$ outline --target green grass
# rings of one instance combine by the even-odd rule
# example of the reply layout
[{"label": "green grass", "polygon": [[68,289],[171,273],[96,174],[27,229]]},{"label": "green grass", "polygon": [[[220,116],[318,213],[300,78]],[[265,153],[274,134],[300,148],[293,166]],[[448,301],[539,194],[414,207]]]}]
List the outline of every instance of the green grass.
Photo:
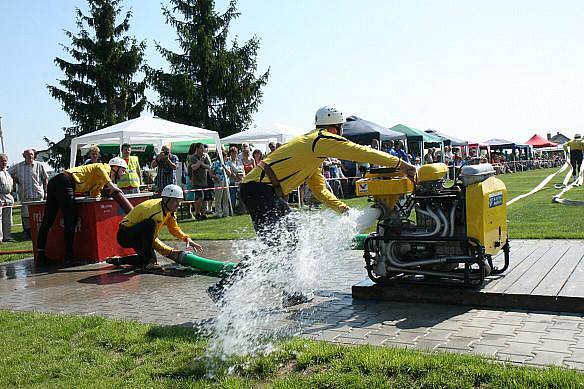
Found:
[{"label": "green grass", "polygon": [[[366,346],[348,347],[322,342],[291,340],[283,343],[278,351],[267,356],[220,361],[203,358],[207,340],[192,329],[146,325],[133,322],[109,320],[97,317],[80,317],[31,313],[0,312],[0,387],[213,387],[340,388],[435,387],[470,388],[581,387],[584,383],[584,376],[574,371],[560,368],[537,369],[508,365],[477,357],[448,353],[430,354],[410,350]],[[214,366],[215,377],[209,379],[210,366]]]},{"label": "green grass", "polygon": [[[32,250],[32,244],[30,240],[26,240],[21,225],[17,226],[13,226],[11,230],[12,234],[12,238],[16,241],[14,242],[4,243],[0,243],[0,252],[5,252],[17,250]],[[5,255],[0,255],[0,263],[25,258],[31,257],[33,254],[9,254]],[[21,224],[20,208],[13,208],[13,224]]]},{"label": "green grass", "polygon": [[[554,188],[554,184],[560,184],[566,173],[562,173],[557,175],[539,192],[517,201],[508,207],[509,231],[511,239],[584,239],[584,208],[552,203],[552,197],[561,191]],[[504,181],[508,189],[508,199],[511,199],[532,189],[548,175],[559,169],[543,169],[533,171],[497,176]],[[584,187],[575,187],[563,197],[574,200],[584,200]]]}]

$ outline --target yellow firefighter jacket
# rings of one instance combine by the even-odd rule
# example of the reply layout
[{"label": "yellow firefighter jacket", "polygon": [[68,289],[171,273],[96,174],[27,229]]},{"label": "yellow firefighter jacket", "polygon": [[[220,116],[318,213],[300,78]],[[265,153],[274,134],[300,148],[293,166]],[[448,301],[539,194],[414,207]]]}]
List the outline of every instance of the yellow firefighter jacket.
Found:
[{"label": "yellow firefighter jacket", "polygon": [[75,192],[80,193],[89,192],[90,197],[98,197],[101,191],[108,182],[111,182],[110,176],[111,168],[108,164],[96,163],[94,164],[84,165],[66,170],[67,173],[71,176],[75,183]]},{"label": "yellow firefighter jacket", "polygon": [[185,241],[189,237],[180,228],[173,213],[168,212],[164,214],[162,207],[162,198],[145,200],[133,208],[123,219],[120,223],[120,226],[131,227],[145,220],[151,219],[156,222],[156,229],[154,237],[154,249],[164,256],[168,256],[173,249],[158,239],[159,234],[162,226],[166,225],[170,233],[178,239]]},{"label": "yellow firefighter jacket", "polygon": [[[400,164],[399,158],[374,149],[356,144],[342,137],[323,130],[318,129],[303,135],[292,139],[268,155],[263,161],[271,167],[280,183],[283,193],[287,194],[305,182],[317,198],[331,208],[339,212],[348,208],[343,202],[338,199],[327,189],[324,177],[321,172],[321,166],[324,160],[329,157],[360,162],[366,162],[383,166],[396,167]],[[256,167],[243,178],[243,183],[252,182],[270,183],[270,179],[261,167]]]}]

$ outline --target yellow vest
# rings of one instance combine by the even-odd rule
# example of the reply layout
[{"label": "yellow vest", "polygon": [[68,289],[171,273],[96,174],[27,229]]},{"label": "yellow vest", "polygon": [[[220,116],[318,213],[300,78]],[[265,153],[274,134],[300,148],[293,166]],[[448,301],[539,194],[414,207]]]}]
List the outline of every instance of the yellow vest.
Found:
[{"label": "yellow vest", "polygon": [[101,191],[108,182],[111,182],[110,175],[111,169],[108,164],[97,163],[80,166],[66,170],[72,177],[75,183],[75,192],[80,193],[89,192],[90,197],[98,197]]},{"label": "yellow vest", "polygon": [[[320,168],[324,160],[329,157],[360,162],[366,162],[383,166],[396,167],[400,165],[400,159],[387,153],[354,143],[342,137],[323,130],[318,129],[304,135],[294,138],[271,153],[263,160],[266,164],[270,165],[280,183],[284,194],[288,194],[297,187],[306,182],[317,199],[336,211],[342,211],[346,206],[343,202],[336,198],[326,187],[325,179]],[[269,179],[263,170],[259,167],[255,167],[243,179],[242,183],[253,182],[270,183]]]},{"label": "yellow vest", "polygon": [[117,183],[119,188],[138,188],[140,185],[140,178],[138,173],[139,169],[139,160],[137,156],[130,156],[128,162],[128,167],[125,174],[121,176]]},{"label": "yellow vest", "polygon": [[180,228],[173,213],[168,212],[165,214],[162,209],[162,198],[145,200],[133,208],[124,218],[119,224],[126,227],[131,227],[145,220],[152,219],[156,224],[156,229],[154,237],[154,249],[164,256],[169,255],[173,249],[158,239],[158,236],[162,227],[166,225],[171,235],[183,241],[185,241],[188,236]]}]

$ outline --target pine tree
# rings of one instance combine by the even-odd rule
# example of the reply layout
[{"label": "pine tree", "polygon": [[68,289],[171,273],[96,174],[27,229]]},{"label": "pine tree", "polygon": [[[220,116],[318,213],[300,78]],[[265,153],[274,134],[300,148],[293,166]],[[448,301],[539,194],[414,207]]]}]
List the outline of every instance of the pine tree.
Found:
[{"label": "pine tree", "polygon": [[[84,134],[139,116],[146,103],[144,93],[146,80],[135,82],[134,77],[142,66],[145,42],[137,43],[136,39],[125,35],[130,27],[131,10],[127,12],[121,23],[116,25],[116,17],[121,13],[120,0],[89,0],[89,15],[84,15],[77,7],[76,16],[79,33],[76,35],[69,31],[65,31],[66,36],[71,39],[71,47],[62,46],[75,62],[70,62],[57,57],[54,62],[65,73],[65,79],[59,81],[61,88],[54,86],[47,86],[51,95],[61,102],[62,106],[78,129],[74,135]],[[91,34],[88,29],[93,30]]]},{"label": "pine tree", "polygon": [[229,47],[227,42],[230,23],[241,14],[237,13],[235,0],[231,1],[225,13],[220,14],[215,11],[214,0],[171,0],[172,9],[162,8],[167,23],[176,29],[182,53],[176,53],[157,44],[157,49],[170,64],[170,73],[148,67],[147,78],[150,84],[159,93],[159,103],[151,105],[155,115],[169,120],[217,131],[223,136],[248,128],[261,102],[262,94],[261,88],[266,85],[269,75],[269,70],[256,78],[257,63],[256,58],[260,40],[255,36],[240,46],[236,38]]}]

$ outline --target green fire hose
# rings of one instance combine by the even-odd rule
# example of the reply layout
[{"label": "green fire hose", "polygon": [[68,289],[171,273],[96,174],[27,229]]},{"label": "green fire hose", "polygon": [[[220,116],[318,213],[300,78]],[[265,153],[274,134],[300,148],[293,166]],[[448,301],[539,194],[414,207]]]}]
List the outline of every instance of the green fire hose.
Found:
[{"label": "green fire hose", "polygon": [[232,272],[234,267],[238,264],[231,262],[225,262],[213,260],[201,257],[194,254],[190,252],[182,252],[179,256],[176,262],[181,265],[191,267],[214,274],[222,276],[226,275]]},{"label": "green fire hose", "polygon": [[352,241],[351,248],[355,250],[363,250],[364,248],[364,243],[365,239],[370,235],[368,234],[358,234],[353,237]]}]

